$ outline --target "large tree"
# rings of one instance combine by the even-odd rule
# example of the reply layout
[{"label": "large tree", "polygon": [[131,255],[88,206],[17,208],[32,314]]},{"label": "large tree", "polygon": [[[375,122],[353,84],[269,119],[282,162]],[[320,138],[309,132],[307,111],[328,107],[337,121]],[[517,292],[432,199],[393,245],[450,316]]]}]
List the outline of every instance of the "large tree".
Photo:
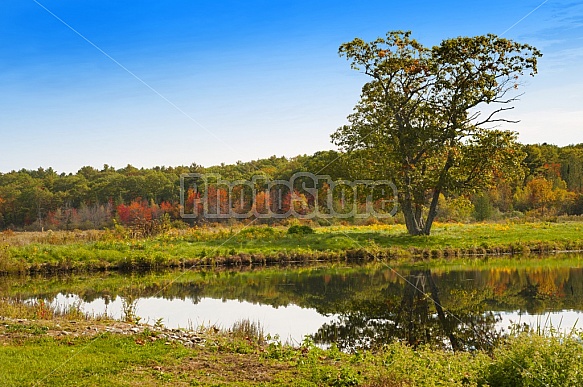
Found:
[{"label": "large tree", "polygon": [[431,48],[425,47],[410,37],[410,32],[395,31],[368,43],[358,38],[340,46],[339,53],[350,61],[353,69],[363,71],[371,80],[363,86],[361,98],[348,120],[351,124],[339,128],[332,136],[333,142],[359,159],[355,163],[367,177],[391,178],[397,187],[399,202],[409,233],[414,235],[429,234],[436,214],[439,194],[460,195],[488,187],[495,177],[512,169],[515,176],[525,155],[516,141],[516,134],[496,128],[500,123],[513,122],[498,115],[510,109],[518,97],[519,79],[527,70],[533,76],[537,69],[537,58],[542,55],[536,48],[491,35],[448,39]]}]

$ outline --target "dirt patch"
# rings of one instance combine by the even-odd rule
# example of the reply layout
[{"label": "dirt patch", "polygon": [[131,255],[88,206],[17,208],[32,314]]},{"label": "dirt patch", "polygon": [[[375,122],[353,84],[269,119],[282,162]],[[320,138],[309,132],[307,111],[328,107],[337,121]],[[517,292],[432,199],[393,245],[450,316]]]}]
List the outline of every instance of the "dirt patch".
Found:
[{"label": "dirt patch", "polygon": [[198,352],[195,357],[186,358],[179,364],[169,367],[161,367],[160,371],[173,374],[188,374],[195,380],[204,385],[221,382],[247,382],[268,383],[284,376],[283,374],[289,374],[294,368],[290,365],[279,362],[275,363],[262,358],[259,354],[252,354],[214,353]]}]

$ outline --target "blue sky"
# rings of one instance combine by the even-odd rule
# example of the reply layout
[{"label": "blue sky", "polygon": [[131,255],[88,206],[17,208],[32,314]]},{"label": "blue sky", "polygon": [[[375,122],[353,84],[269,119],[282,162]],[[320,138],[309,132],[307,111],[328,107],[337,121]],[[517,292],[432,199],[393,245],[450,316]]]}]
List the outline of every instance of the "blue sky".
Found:
[{"label": "blue sky", "polygon": [[[538,47],[543,53],[537,77],[526,79],[525,94],[509,117],[522,122],[504,127],[519,132],[522,143],[546,142],[561,145],[583,142],[583,3],[568,1],[501,1],[473,2],[448,0],[426,1],[217,1],[31,0],[2,0],[0,7],[0,173],[22,168],[52,167],[58,171],[74,172],[87,164],[101,169],[105,163],[119,168],[129,164],[140,167],[230,163],[278,155],[293,156],[333,148],[329,136],[350,114],[366,78],[348,67],[348,62],[336,54],[339,45],[358,36],[369,41],[391,30],[412,30],[415,38],[427,45],[438,44],[443,38],[493,33]],[[64,22],[84,36],[85,40],[66,26]]]}]

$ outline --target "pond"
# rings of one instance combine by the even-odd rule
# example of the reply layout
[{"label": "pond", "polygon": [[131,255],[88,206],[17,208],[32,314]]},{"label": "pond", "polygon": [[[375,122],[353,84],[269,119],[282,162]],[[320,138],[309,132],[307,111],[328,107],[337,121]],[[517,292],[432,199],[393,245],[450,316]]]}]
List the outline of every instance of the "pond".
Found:
[{"label": "pond", "polygon": [[43,277],[5,277],[0,289],[3,295],[29,301],[42,298],[61,308],[76,307],[89,314],[123,318],[125,313],[132,312],[143,322],[153,324],[159,320],[168,327],[196,328],[202,326],[214,326],[228,329],[236,322],[245,319],[260,323],[265,333],[293,343],[300,343],[307,334],[320,345],[336,342],[340,348],[369,347],[390,341],[399,340],[415,345],[427,343],[459,349],[484,348],[495,342],[511,323],[527,324],[538,329],[583,329],[583,255],[563,255],[552,258],[495,259],[487,263],[469,262],[465,265],[430,267],[419,266],[395,269],[380,263],[370,265],[326,265],[244,268],[235,270],[211,269],[123,274],[113,273]]}]

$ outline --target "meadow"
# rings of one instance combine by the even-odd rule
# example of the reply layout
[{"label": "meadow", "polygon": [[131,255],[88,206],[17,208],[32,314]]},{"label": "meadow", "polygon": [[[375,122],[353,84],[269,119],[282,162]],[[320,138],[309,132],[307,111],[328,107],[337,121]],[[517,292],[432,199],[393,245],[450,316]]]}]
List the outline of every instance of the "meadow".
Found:
[{"label": "meadow", "polygon": [[336,226],[295,228],[299,232],[290,233],[291,227],[275,226],[198,227],[185,229],[170,229],[158,235],[146,238],[132,238],[124,227],[103,231],[7,232],[0,234],[0,271],[5,273],[153,269],[202,266],[228,266],[298,262],[325,261],[329,262],[381,260],[398,264],[422,261],[437,262],[465,257],[536,254],[583,250],[583,223],[574,221],[563,222],[477,223],[472,224],[448,223],[436,224],[431,236],[409,236],[403,225]]}]

